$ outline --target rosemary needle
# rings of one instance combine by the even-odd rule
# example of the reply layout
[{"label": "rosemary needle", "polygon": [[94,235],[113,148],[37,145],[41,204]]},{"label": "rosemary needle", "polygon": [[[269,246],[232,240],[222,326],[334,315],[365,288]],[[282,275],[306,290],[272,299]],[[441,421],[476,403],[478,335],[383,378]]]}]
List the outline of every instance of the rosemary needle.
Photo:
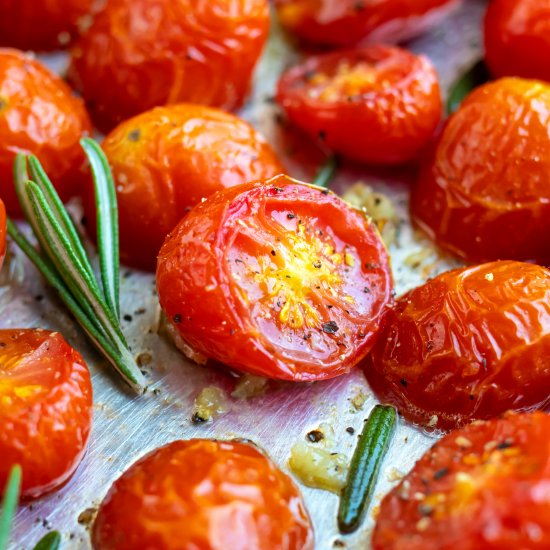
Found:
[{"label": "rosemary needle", "polygon": [[0,550],[5,550],[7,547],[9,536],[11,529],[11,525],[18,503],[21,484],[22,471],[20,465],[16,465],[11,468],[5,489],[0,514]]},{"label": "rosemary needle", "polygon": [[338,167],[338,161],[336,156],[332,155],[326,159],[325,163],[320,168],[312,184],[322,188],[328,189],[331,181]]},{"label": "rosemary needle", "polygon": [[51,531],[44,536],[35,546],[33,550],[58,550],[60,546],[61,541],[61,537],[59,531]]}]

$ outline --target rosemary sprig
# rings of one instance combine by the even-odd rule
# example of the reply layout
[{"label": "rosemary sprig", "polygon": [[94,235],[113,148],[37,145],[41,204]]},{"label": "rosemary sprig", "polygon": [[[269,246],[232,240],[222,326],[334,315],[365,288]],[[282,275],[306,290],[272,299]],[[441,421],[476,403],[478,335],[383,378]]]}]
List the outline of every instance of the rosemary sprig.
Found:
[{"label": "rosemary sprig", "polygon": [[491,78],[488,68],[483,60],[478,60],[461,75],[452,85],[450,89],[446,107],[447,114],[449,115],[453,113],[457,110],[464,99],[476,88],[489,81]]},{"label": "rosemary sprig", "polygon": [[41,538],[39,542],[35,546],[33,550],[58,550],[60,546],[61,542],[61,537],[59,531],[51,531]]},{"label": "rosemary sprig", "polygon": [[11,469],[5,489],[0,514],[0,550],[6,550],[11,529],[12,521],[17,507],[21,485],[22,472],[20,465],[14,465]]},{"label": "rosemary sprig", "polygon": [[329,185],[338,167],[338,158],[334,155],[330,155],[332,156],[328,157],[317,173],[312,183],[314,185],[325,188],[329,188]]}]

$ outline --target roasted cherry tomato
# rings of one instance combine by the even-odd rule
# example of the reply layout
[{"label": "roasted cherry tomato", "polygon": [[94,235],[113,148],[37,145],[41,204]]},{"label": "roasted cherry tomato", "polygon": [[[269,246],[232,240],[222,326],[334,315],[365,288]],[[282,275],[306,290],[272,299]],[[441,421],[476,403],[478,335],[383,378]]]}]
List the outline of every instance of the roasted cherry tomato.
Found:
[{"label": "roasted cherry tomato", "polygon": [[89,371],[81,356],[58,333],[35,329],[0,330],[0,435],[0,486],[4,486],[13,463],[21,465],[23,472],[22,497],[26,499],[36,498],[55,489],[67,481],[74,472],[83,457],[90,431],[92,418],[92,389]]},{"label": "roasted cherry tomato", "polygon": [[106,8],[95,17],[93,24],[73,49],[70,76],[83,95],[98,126],[106,132],[121,121],[159,105],[187,102],[209,105],[231,110],[241,106],[247,94],[253,70],[267,37],[269,24],[268,0],[110,0]]},{"label": "roasted cherry tomato", "polygon": [[81,101],[73,96],[67,85],[60,79],[31,57],[16,50],[0,49],[0,195],[10,216],[20,216],[21,212],[13,183],[13,161],[18,152],[33,153],[37,156],[63,199],[69,198],[80,182],[80,168],[84,164],[85,156],[79,144],[80,138],[91,131],[91,125]]},{"label": "roasted cherry tomato", "polygon": [[426,58],[398,48],[377,45],[364,48],[315,56],[285,73],[278,84],[277,99],[292,122],[334,151],[357,161],[378,164],[397,164],[415,159],[433,134],[440,120],[442,108],[440,89],[435,69]]},{"label": "roasted cherry tomato", "polygon": [[4,204],[0,198],[0,268],[1,270],[6,253],[6,238],[7,234],[6,217],[6,213]]},{"label": "roasted cherry tomato", "polygon": [[547,495],[550,484],[550,416],[540,412],[530,414],[510,415],[485,422],[477,422],[447,435],[427,452],[401,482],[381,503],[372,542],[373,550],[517,550],[521,549],[546,550],[550,547],[550,500]]},{"label": "roasted cherry tomato", "polygon": [[485,85],[473,92],[449,120],[440,138],[433,155],[422,171],[418,184],[413,190],[411,207],[414,221],[442,246],[463,257],[479,261],[499,259],[510,259],[550,261],[550,187],[547,182],[550,170],[549,124],[550,116],[550,86],[539,82],[507,78]]},{"label": "roasted cherry tomato", "polygon": [[158,550],[196,549],[201,550],[229,549],[238,550],[313,550],[313,533],[312,526],[299,491],[289,477],[281,471],[263,454],[250,444],[195,439],[188,441],[176,441],[152,452],[130,467],[114,484],[101,505],[93,529],[93,545],[95,550],[139,550],[147,548]]},{"label": "roasted cherry tomato", "polygon": [[281,23],[292,32],[308,42],[328,46],[347,46],[355,44],[365,39],[371,42],[395,43],[413,37],[438,21],[460,2],[459,0],[298,0],[274,0]]},{"label": "roasted cherry tomato", "polygon": [[86,16],[90,16],[93,8],[98,4],[98,0],[0,0],[0,46],[8,46],[25,50],[49,50],[61,48],[67,45],[77,33],[79,24],[85,24]]},{"label": "roasted cherry tomato", "polygon": [[372,387],[382,400],[395,404],[403,415],[416,422],[446,429],[477,419],[493,417],[509,409],[523,410],[550,405],[550,270],[539,266],[520,262],[504,261],[455,270],[442,274],[399,298],[395,308],[386,315],[378,342],[365,363],[365,372]]},{"label": "roasted cherry tomato", "polygon": [[486,61],[492,73],[497,77],[512,76],[545,80],[550,81],[550,0],[493,0],[489,5],[485,20],[485,43]]},{"label": "roasted cherry tomato", "polygon": [[[154,270],[157,255],[166,236],[189,210],[202,199],[221,189],[243,183],[272,177],[284,171],[276,155],[264,139],[245,121],[217,109],[189,104],[160,107],[137,116],[119,125],[104,141],[103,147],[112,169],[116,184],[120,222],[121,256],[124,262],[139,268]],[[95,234],[94,216],[95,212],[94,190],[91,184],[85,188],[85,211],[91,222],[91,234]]]},{"label": "roasted cherry tomato", "polygon": [[235,369],[273,378],[301,381],[326,379],[348,372],[372,347],[382,316],[391,300],[392,280],[386,251],[376,230],[365,216],[328,191],[302,184],[285,176],[279,176],[265,182],[246,184],[218,192],[192,210],[168,237],[160,252],[157,270],[157,283],[161,305],[176,330],[195,355],[211,358]]}]

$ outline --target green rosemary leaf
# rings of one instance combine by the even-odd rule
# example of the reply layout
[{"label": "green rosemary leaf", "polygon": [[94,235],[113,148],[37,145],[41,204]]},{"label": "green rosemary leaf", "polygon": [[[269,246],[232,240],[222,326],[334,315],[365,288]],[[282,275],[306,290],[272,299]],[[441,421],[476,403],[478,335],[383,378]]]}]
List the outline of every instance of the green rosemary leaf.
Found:
[{"label": "green rosemary leaf", "polygon": [[21,484],[22,473],[20,465],[14,465],[11,469],[5,489],[0,514],[0,550],[6,550],[11,529],[12,522],[18,503]]},{"label": "green rosemary leaf", "polygon": [[331,181],[338,167],[338,161],[336,156],[332,155],[333,156],[328,157],[325,162],[321,167],[312,183],[314,185],[328,189]]},{"label": "green rosemary leaf", "polygon": [[479,60],[463,73],[453,84],[450,89],[447,104],[447,114],[449,115],[455,112],[463,101],[474,89],[487,82],[491,79],[488,68],[483,60]]},{"label": "green rosemary leaf", "polygon": [[35,546],[33,550],[58,550],[60,546],[61,542],[61,534],[57,531],[51,531],[44,536]]}]

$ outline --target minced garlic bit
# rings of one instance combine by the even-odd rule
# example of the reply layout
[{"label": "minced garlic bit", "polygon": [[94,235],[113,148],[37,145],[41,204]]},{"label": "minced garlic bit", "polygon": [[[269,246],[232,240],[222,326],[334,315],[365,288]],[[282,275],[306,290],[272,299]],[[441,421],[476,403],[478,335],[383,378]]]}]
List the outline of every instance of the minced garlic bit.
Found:
[{"label": "minced garlic bit", "polygon": [[472,446],[472,442],[468,439],[463,436],[459,436],[455,438],[455,443],[459,446],[464,448],[468,448]]},{"label": "minced garlic bit", "polygon": [[265,378],[248,374],[245,374],[240,378],[231,394],[231,396],[237,399],[245,399],[255,397],[261,395],[266,391],[268,380]]},{"label": "minced garlic bit", "polygon": [[487,273],[484,278],[488,281],[491,282],[494,280],[494,274],[492,273]]},{"label": "minced garlic bit", "polygon": [[394,467],[390,467],[392,468],[389,468],[386,474],[386,479],[390,482],[394,482],[399,481],[404,477],[404,473],[403,473],[396,468]]},{"label": "minced garlic bit", "polygon": [[362,390],[358,390],[350,399],[350,401],[353,407],[356,411],[362,410],[365,403],[367,399],[368,395],[363,392]]},{"label": "minced garlic bit", "polygon": [[210,386],[203,389],[195,399],[194,408],[193,420],[197,422],[203,422],[212,420],[218,416],[227,412],[229,408],[224,391],[220,388],[215,386]]}]

